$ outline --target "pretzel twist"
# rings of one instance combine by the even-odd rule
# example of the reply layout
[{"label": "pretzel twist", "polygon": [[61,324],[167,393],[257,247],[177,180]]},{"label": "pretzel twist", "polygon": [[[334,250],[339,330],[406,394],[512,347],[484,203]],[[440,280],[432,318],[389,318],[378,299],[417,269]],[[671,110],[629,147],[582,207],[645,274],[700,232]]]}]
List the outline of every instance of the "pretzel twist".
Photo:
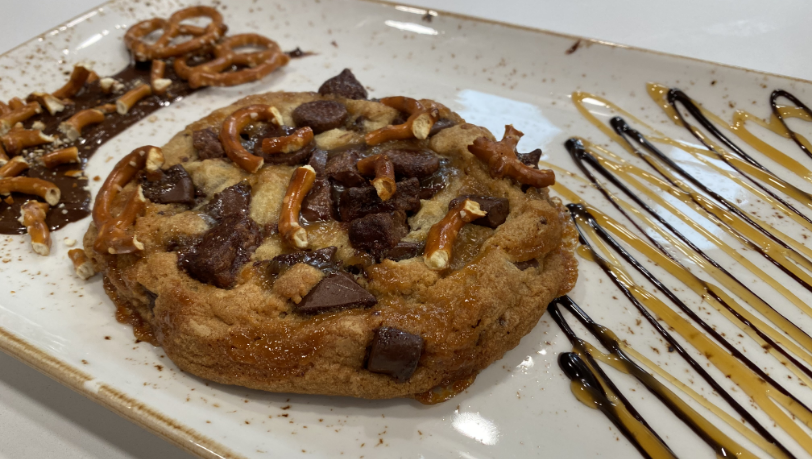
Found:
[{"label": "pretzel twist", "polygon": [[166,65],[165,61],[157,59],[152,61],[150,76],[150,82],[153,93],[160,95],[164,95],[172,82],[171,80],[164,77]]},{"label": "pretzel twist", "polygon": [[50,231],[45,221],[46,214],[50,206],[45,203],[34,201],[27,201],[22,205],[20,221],[26,228],[26,230],[30,237],[33,251],[38,254],[44,256],[49,255],[51,244]]},{"label": "pretzel twist", "polygon": [[310,127],[304,127],[296,129],[291,135],[267,138],[263,139],[261,146],[262,152],[266,154],[287,153],[298,151],[312,141],[314,137],[314,133]]},{"label": "pretzel twist", "polygon": [[116,109],[119,114],[124,115],[138,102],[142,99],[152,94],[152,89],[150,85],[144,84],[140,84],[117,99],[116,104]]},{"label": "pretzel twist", "polygon": [[[175,60],[175,69],[178,74],[189,81],[190,87],[195,88],[206,86],[233,86],[259,80],[276,69],[285,65],[289,62],[289,57],[284,53],[276,42],[266,37],[251,33],[233,35],[226,38],[214,48],[215,58],[211,61],[189,68],[186,57]],[[249,53],[238,53],[233,49],[245,46],[263,47],[263,50]],[[236,71],[221,73],[233,65],[248,67]]]},{"label": "pretzel twist", "polygon": [[0,117],[0,135],[6,134],[8,132],[18,123],[25,121],[33,116],[42,112],[42,108],[38,102],[33,102],[28,104],[24,104],[13,110],[12,112]]},{"label": "pretzel twist", "polygon": [[40,179],[27,177],[7,177],[5,178],[0,178],[0,195],[5,196],[15,192],[39,196],[44,199],[47,203],[53,206],[57,205],[61,197],[61,191],[54,183]]},{"label": "pretzel twist", "polygon": [[43,134],[41,130],[35,129],[30,130],[24,129],[15,129],[9,131],[6,135],[0,136],[0,140],[8,153],[12,154],[16,154],[25,148],[50,143],[54,141],[54,137]]},{"label": "pretzel twist", "polygon": [[68,251],[68,256],[72,262],[77,276],[84,280],[88,279],[96,274],[95,268],[87,257],[83,249],[78,248]]},{"label": "pretzel twist", "polygon": [[281,213],[278,225],[278,229],[281,236],[291,245],[299,249],[304,249],[308,247],[308,240],[307,231],[300,225],[299,220],[302,203],[305,197],[313,187],[316,177],[316,173],[312,166],[306,165],[297,168],[291,178],[283,200]]},{"label": "pretzel twist", "polygon": [[[210,47],[225,34],[226,30],[222,16],[216,9],[204,6],[194,6],[182,9],[172,14],[168,20],[154,18],[137,23],[126,32],[124,40],[127,47],[138,61],[143,61],[176,57]],[[212,21],[204,28],[181,24],[181,22],[194,17],[208,17]],[[147,44],[142,39],[153,32],[160,29],[164,32],[154,44]],[[171,44],[172,40],[179,36],[190,36],[195,37],[182,43]]]},{"label": "pretzel twist", "polygon": [[69,140],[73,141],[81,137],[83,128],[89,125],[96,124],[103,122],[105,118],[105,114],[102,110],[95,109],[85,109],[73,115],[68,120],[61,123],[58,128],[60,132],[66,135]]},{"label": "pretzel twist", "polygon": [[434,124],[438,120],[440,115],[439,104],[424,104],[415,99],[401,96],[384,98],[380,100],[382,104],[406,113],[410,115],[405,123],[398,125],[392,125],[384,127],[366,134],[365,140],[368,145],[377,145],[386,141],[414,138],[422,140],[427,138]]},{"label": "pretzel twist", "polygon": [[474,140],[473,144],[468,146],[468,150],[488,166],[491,177],[497,178],[510,177],[523,184],[538,188],[546,187],[555,184],[555,175],[553,171],[548,169],[541,170],[532,168],[524,164],[516,157],[516,145],[524,134],[508,124],[505,128],[505,133],[501,141],[492,141],[484,137],[480,137]]},{"label": "pretzel twist", "polygon": [[465,224],[487,215],[485,211],[481,210],[477,202],[469,199],[465,199],[450,210],[442,220],[431,227],[427,236],[424,260],[428,268],[434,270],[442,270],[448,268],[451,257],[453,246],[461,229]]},{"label": "pretzel twist", "polygon": [[81,65],[75,65],[72,71],[69,80],[63,87],[52,93],[52,95],[58,99],[70,99],[80,91],[91,74],[90,70]]},{"label": "pretzel twist", "polygon": [[356,166],[360,174],[366,176],[375,176],[371,182],[377,194],[382,201],[387,201],[396,193],[396,186],[394,166],[390,158],[385,154],[377,154],[361,159]]},{"label": "pretzel twist", "polygon": [[41,159],[44,165],[48,168],[53,168],[59,165],[70,163],[79,163],[79,154],[78,149],[76,146],[52,151],[42,156]]},{"label": "pretzel twist", "polygon": [[249,124],[257,121],[276,122],[276,119],[274,107],[262,104],[255,104],[243,108],[236,111],[226,118],[223,123],[219,134],[220,140],[228,157],[245,170],[251,173],[257,172],[264,164],[264,159],[250,153],[243,147],[240,139],[240,135],[245,127]]},{"label": "pretzel twist", "polygon": [[4,165],[0,169],[0,178],[14,177],[18,175],[29,168],[28,162],[21,156],[15,156]]}]

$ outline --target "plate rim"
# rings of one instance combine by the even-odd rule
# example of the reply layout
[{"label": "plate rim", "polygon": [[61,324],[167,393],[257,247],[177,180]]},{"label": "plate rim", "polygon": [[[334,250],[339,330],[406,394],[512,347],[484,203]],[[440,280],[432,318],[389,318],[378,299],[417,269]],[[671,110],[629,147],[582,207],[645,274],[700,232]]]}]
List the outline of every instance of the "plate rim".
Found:
[{"label": "plate rim", "polygon": [[[54,380],[180,448],[187,452],[206,459],[246,459],[223,444],[211,439],[167,415],[103,383],[93,384],[94,378],[77,368],[62,361],[0,325],[0,350]],[[408,6],[436,13],[441,16],[494,25],[529,32],[587,42],[591,45],[598,45],[610,48],[626,49],[676,59],[717,66],[759,75],[779,78],[812,85],[812,80],[728,64],[594,38],[505,22],[437,9],[388,0],[352,0],[357,2],[375,4],[389,7]],[[0,54],[1,58],[46,35],[48,31],[60,28],[92,12],[104,8],[119,0],[108,0],[40,33]]]}]

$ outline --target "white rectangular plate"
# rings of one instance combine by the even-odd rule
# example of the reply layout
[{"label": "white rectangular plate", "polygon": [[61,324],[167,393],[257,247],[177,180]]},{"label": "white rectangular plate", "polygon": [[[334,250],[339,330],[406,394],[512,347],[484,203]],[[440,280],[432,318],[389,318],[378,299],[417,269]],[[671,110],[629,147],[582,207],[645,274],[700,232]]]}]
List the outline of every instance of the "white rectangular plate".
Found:
[{"label": "white rectangular plate", "polygon": [[[34,256],[25,236],[0,237],[0,347],[86,395],[194,453],[207,457],[503,458],[512,457],[636,457],[638,453],[605,417],[575,400],[555,359],[571,346],[547,315],[519,346],[479,375],[473,386],[447,403],[428,407],[411,400],[371,401],[331,397],[272,394],[210,383],[178,371],[157,347],[135,342],[130,328],[114,321],[114,308],[97,277],[85,283],[74,277],[63,238],[81,239],[88,222],[83,220],[55,233],[51,257]],[[87,175],[105,177],[117,159],[138,145],[163,143],[189,123],[247,94],[276,90],[314,91],[322,81],[349,66],[375,97],[399,95],[436,99],[499,136],[509,122],[525,133],[519,150],[544,149],[543,160],[577,172],[562,143],[575,134],[608,145],[609,140],[577,113],[570,96],[573,91],[588,91],[605,97],[676,137],[695,143],[686,132],[675,127],[645,93],[648,80],[679,87],[728,121],[735,107],[743,107],[763,118],[769,115],[769,91],[780,87],[812,102],[812,87],[808,82],[584,40],[574,53],[567,53],[577,38],[440,13],[424,18],[425,10],[356,0],[248,1],[217,2],[232,33],[258,32],[279,41],[284,50],[298,47],[318,54],[294,62],[255,84],[225,89],[207,89],[162,110],[104,145],[88,164]],[[0,57],[0,94],[4,99],[59,87],[73,63],[92,62],[100,75],[113,74],[128,63],[122,35],[135,22],[155,16],[166,17],[190,0],[113,1],[45,34]],[[683,371],[684,364],[667,351],[646,323],[594,265],[581,259],[580,281],[571,295],[595,319],[613,329],[638,350],[701,392],[709,389]],[[639,385],[618,372],[609,373],[679,457],[711,457],[715,454]],[[735,343],[807,403],[812,402],[812,394],[752,341]],[[805,236],[796,226],[765,208],[761,217],[795,237]],[[566,176],[559,179],[601,208],[609,207],[604,199]],[[809,162],[789,140],[763,133],[764,138],[803,162]],[[714,310],[706,320],[731,333],[738,333]],[[808,328],[812,321],[787,305],[785,313]],[[799,456],[804,451],[777,428],[773,432]],[[723,424],[721,428],[757,454],[764,454]],[[757,291],[778,304],[778,294],[755,282]],[[696,296],[680,292],[692,307],[703,307]],[[605,121],[611,114],[595,105],[594,113]],[[731,190],[736,196],[753,201],[745,191]],[[631,160],[616,144],[608,148]],[[798,291],[803,300],[812,301],[809,291]],[[101,182],[90,181],[94,196]]]}]

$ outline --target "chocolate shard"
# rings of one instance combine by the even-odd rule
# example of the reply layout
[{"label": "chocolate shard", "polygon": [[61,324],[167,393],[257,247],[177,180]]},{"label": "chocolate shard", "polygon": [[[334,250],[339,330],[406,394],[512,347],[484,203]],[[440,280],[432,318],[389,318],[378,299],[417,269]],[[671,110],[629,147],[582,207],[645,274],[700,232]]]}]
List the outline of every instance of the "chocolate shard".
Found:
[{"label": "chocolate shard", "polygon": [[326,221],[335,220],[334,205],[333,205],[331,184],[327,178],[317,178],[311,190],[306,196],[302,204],[300,213],[301,217],[308,222]]},{"label": "chocolate shard", "polygon": [[351,149],[336,153],[328,159],[325,172],[328,177],[341,184],[348,187],[359,187],[367,184],[367,180],[357,171],[357,164],[360,158],[358,151]]},{"label": "chocolate shard", "polygon": [[357,283],[350,273],[337,272],[329,275],[320,281],[302,300],[299,304],[294,306],[296,312],[304,314],[315,314],[352,308],[367,308],[377,304],[377,299]]},{"label": "chocolate shard", "polygon": [[333,246],[311,251],[302,251],[286,254],[279,255],[266,262],[258,262],[267,264],[268,273],[274,275],[280,274],[297,264],[303,263],[326,272],[336,272],[340,267],[340,261],[335,259],[337,248]]},{"label": "chocolate shard", "polygon": [[244,181],[225,189],[219,193],[215,194],[204,210],[208,214],[214,219],[219,220],[229,216],[242,215],[248,215],[250,211],[251,195],[251,188],[248,182]]},{"label": "chocolate shard", "polygon": [[394,248],[403,237],[410,231],[406,220],[406,215],[404,211],[400,210],[396,212],[372,214],[353,220],[350,225],[349,234],[350,243],[355,249],[363,250],[377,256],[390,249]]},{"label": "chocolate shard", "polygon": [[192,139],[193,147],[198,151],[198,156],[201,160],[219,158],[225,157],[225,152],[220,141],[217,133],[211,128],[205,128],[205,129],[194,131],[192,134]]},{"label": "chocolate shard", "polygon": [[292,113],[292,117],[297,127],[302,127],[309,126],[313,131],[316,134],[337,128],[342,126],[348,117],[348,111],[344,105],[336,101],[320,100],[300,104]]},{"label": "chocolate shard", "polygon": [[513,264],[521,271],[528,270],[526,269],[533,268],[538,268],[540,265],[537,259],[530,259],[530,260],[519,262],[514,262]]},{"label": "chocolate shard", "polygon": [[449,203],[449,210],[454,207],[459,203],[466,199],[470,199],[479,203],[481,209],[487,212],[487,215],[472,222],[474,224],[491,228],[496,228],[500,225],[505,222],[509,213],[509,201],[504,198],[499,198],[487,196],[465,195],[456,198]]},{"label": "chocolate shard", "polygon": [[370,348],[366,366],[368,371],[387,375],[393,377],[397,382],[402,383],[408,381],[417,369],[424,345],[424,341],[422,337],[391,327],[379,327],[374,332],[374,336]]},{"label": "chocolate shard", "polygon": [[177,164],[162,172],[160,178],[153,180],[143,180],[141,184],[144,195],[150,201],[161,204],[179,203],[184,204],[194,204],[195,198],[195,188],[191,178],[184,168],[179,164]]},{"label": "chocolate shard", "polygon": [[408,213],[417,212],[420,208],[420,181],[414,177],[397,183],[396,193],[387,201],[381,201],[373,187],[369,186],[349,188],[343,191],[340,195],[338,201],[339,216],[341,221],[348,222],[372,214],[401,210]]},{"label": "chocolate shard", "polygon": [[448,119],[444,118],[435,122],[430,131],[428,136],[433,136],[443,130],[456,125],[455,121]]},{"label": "chocolate shard", "polygon": [[429,152],[418,150],[394,149],[383,152],[388,156],[392,162],[397,176],[409,178],[414,177],[420,178],[429,176],[439,170],[440,166],[440,159],[434,154]]},{"label": "chocolate shard", "polygon": [[215,226],[205,233],[190,247],[178,252],[178,266],[185,271],[192,277],[202,282],[224,289],[231,288],[235,283],[240,270],[260,244],[262,240],[261,228],[245,214],[233,214],[225,217]]},{"label": "chocolate shard", "polygon": [[321,95],[331,94],[351,99],[362,100],[367,99],[368,95],[366,90],[362,84],[358,81],[350,69],[344,69],[340,74],[325,81],[320,87],[318,91]]},{"label": "chocolate shard", "polygon": [[394,261],[399,261],[413,258],[423,254],[425,247],[425,242],[400,241],[392,248],[385,251],[380,257],[384,259],[390,259]]},{"label": "chocolate shard", "polygon": [[517,157],[521,162],[530,167],[534,169],[539,169],[538,163],[542,154],[542,149],[537,149],[527,153],[517,153]]},{"label": "chocolate shard", "polygon": [[328,154],[325,150],[316,149],[312,154],[308,162],[311,167],[313,167],[318,177],[326,177],[326,167],[328,159]]}]

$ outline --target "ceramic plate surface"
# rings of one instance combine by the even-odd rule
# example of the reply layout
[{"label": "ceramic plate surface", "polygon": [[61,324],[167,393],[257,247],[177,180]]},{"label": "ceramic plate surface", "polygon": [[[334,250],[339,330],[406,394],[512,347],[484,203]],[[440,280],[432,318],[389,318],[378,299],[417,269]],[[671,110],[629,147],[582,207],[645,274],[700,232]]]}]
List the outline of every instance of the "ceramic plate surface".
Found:
[{"label": "ceramic plate surface", "polygon": [[[101,278],[83,282],[74,277],[63,238],[80,240],[88,224],[87,219],[56,232],[51,257],[34,256],[25,236],[0,238],[0,347],[123,415],[203,457],[505,458],[510,457],[638,457],[638,452],[603,414],[578,402],[556,360],[572,347],[548,313],[518,347],[481,373],[472,387],[446,403],[428,407],[411,400],[371,401],[332,397],[273,394],[210,383],[179,371],[156,346],[135,342],[130,327],[115,322],[113,305],[103,292]],[[487,127],[499,137],[509,122],[525,133],[519,150],[544,149],[544,160],[582,177],[563,144],[572,135],[592,140],[633,164],[642,164],[588,121],[574,106],[572,92],[583,91],[608,99],[673,138],[698,145],[688,131],[674,125],[646,92],[647,81],[680,88],[729,123],[735,110],[743,108],[762,118],[769,117],[769,92],[780,87],[812,103],[812,84],[797,80],[584,40],[576,47],[576,38],[436,13],[408,7],[351,0],[247,1],[217,3],[233,33],[258,32],[276,39],[285,50],[300,47],[318,54],[296,61],[257,83],[226,89],[206,89],[157,112],[103,146],[88,164],[87,175],[105,177],[119,158],[143,143],[162,145],[187,124],[247,94],[276,90],[297,91],[315,90],[322,81],[349,66],[375,97],[394,95],[433,98],[459,112],[467,121]],[[128,57],[121,39],[129,25],[154,16],[164,17],[191,2],[170,0],[132,1],[116,0],[46,33],[0,57],[0,92],[4,99],[59,87],[74,63],[91,62],[99,75],[113,74],[126,65]],[[581,258],[580,279],[571,296],[597,321],[616,331],[630,346],[729,413],[733,413],[661,339],[595,264]],[[802,381],[723,316],[648,259],[633,252],[694,310],[803,402],[812,405],[812,394]],[[661,405],[645,388],[626,375],[607,368],[608,374],[679,457],[714,458],[715,452]],[[664,145],[663,150],[702,180],[793,239],[806,243],[809,231],[679,147]],[[811,319],[714,245],[652,201],[647,201],[761,296],[802,328],[811,329]],[[677,207],[809,303],[812,295],[751,250],[682,203]],[[690,353],[797,456],[805,450],[780,429],[699,352],[685,344]],[[559,171],[559,182],[619,221],[626,221],[596,190]],[[754,127],[755,135],[808,166],[810,161],[791,140]],[[688,398],[684,398],[724,431],[760,457],[766,453]],[[808,189],[810,184],[747,147],[747,151],[794,185]],[[594,99],[586,98],[583,106],[603,123],[616,114]],[[675,257],[700,272],[689,258],[672,250]],[[790,124],[803,133],[803,122],[791,119]],[[89,181],[94,196],[102,182]]]}]

